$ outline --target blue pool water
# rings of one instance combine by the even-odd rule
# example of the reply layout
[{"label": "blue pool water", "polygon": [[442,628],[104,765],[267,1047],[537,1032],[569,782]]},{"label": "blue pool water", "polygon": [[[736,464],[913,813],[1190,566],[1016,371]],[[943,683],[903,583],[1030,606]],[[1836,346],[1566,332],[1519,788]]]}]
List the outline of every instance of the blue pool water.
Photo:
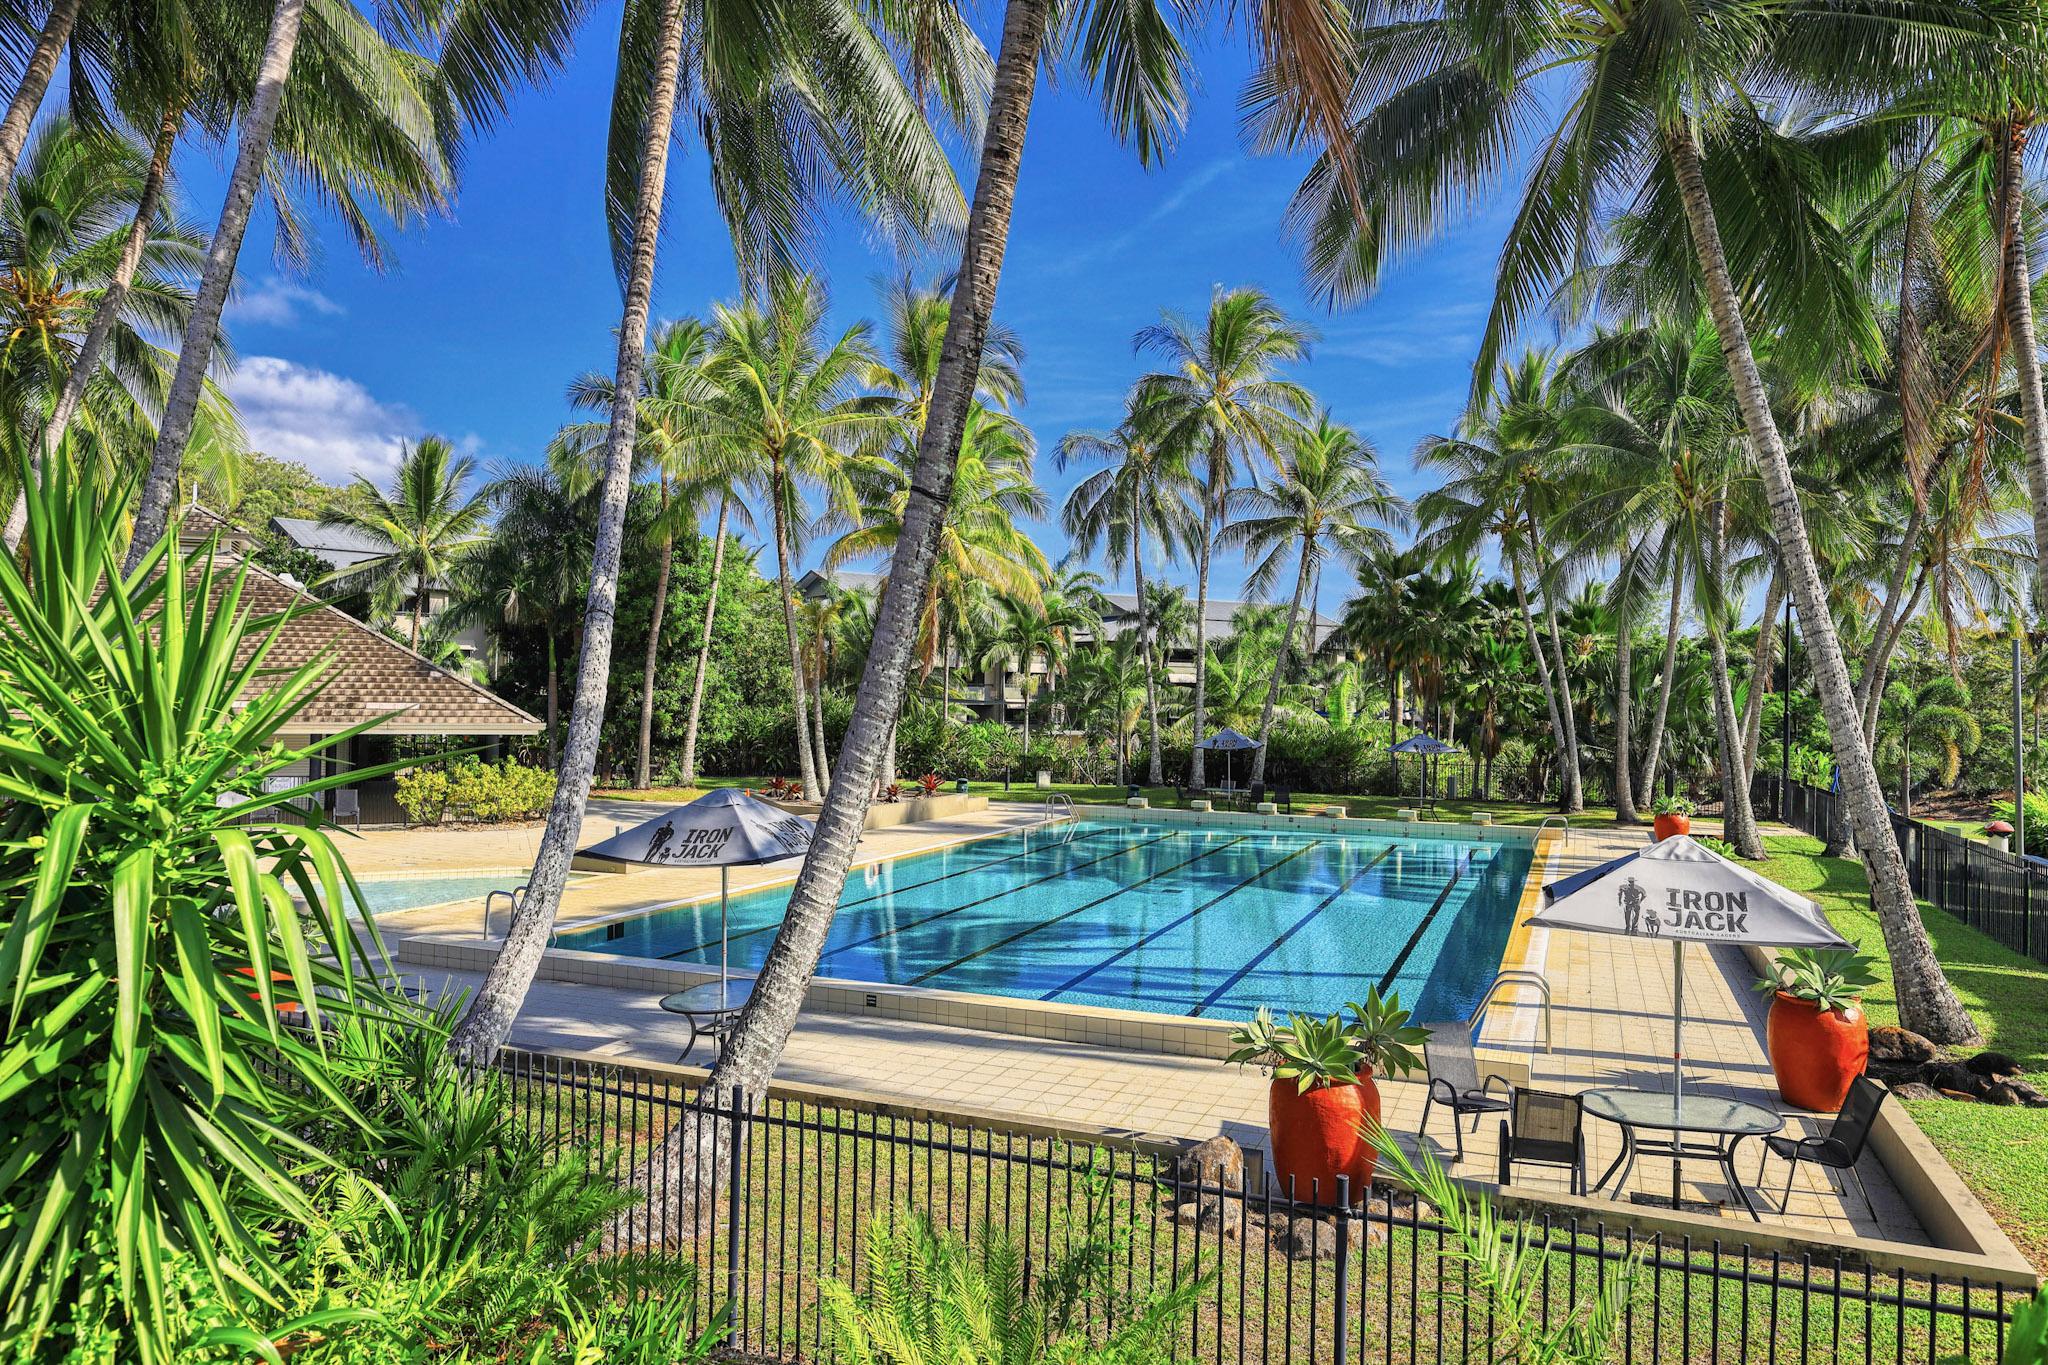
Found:
[{"label": "blue pool water", "polygon": [[[1086,821],[992,838],[864,869],[850,875],[825,947],[819,976],[1206,1017],[1247,1018],[1259,1005],[1329,1013],[1373,986],[1397,991],[1421,1020],[1458,1019],[1469,1014],[1497,971],[1532,855],[1525,846],[1455,841]],[[719,907],[715,899],[558,936],[557,946],[715,966],[719,955]],[[787,903],[787,886],[734,897],[730,908],[731,962],[742,970],[759,968]]]},{"label": "blue pool water", "polygon": [[508,890],[526,881],[524,871],[508,871],[494,874],[470,874],[424,877],[364,877],[358,879],[361,906],[370,916],[452,902],[468,901],[479,905],[490,890]]}]

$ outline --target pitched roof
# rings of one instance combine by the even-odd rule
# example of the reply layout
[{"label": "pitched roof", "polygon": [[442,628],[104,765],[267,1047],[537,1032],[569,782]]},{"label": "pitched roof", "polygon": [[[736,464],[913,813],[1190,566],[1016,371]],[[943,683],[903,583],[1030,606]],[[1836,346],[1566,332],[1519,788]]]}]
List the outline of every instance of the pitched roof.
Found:
[{"label": "pitched roof", "polygon": [[329,525],[313,518],[274,516],[269,525],[293,544],[324,559],[334,568],[343,568],[389,554],[394,548],[388,540],[373,533],[342,525]]},{"label": "pitched roof", "polygon": [[[293,732],[326,733],[381,715],[389,717],[374,733],[505,735],[538,733],[545,727],[538,719],[486,689],[432,663],[413,650],[315,597],[282,576],[233,554],[224,535],[219,558],[248,564],[243,590],[245,604],[258,618],[299,607],[300,613],[282,624],[267,661],[281,668],[294,668],[320,656],[332,658],[326,684],[292,723]],[[189,509],[180,521],[180,542],[187,546],[229,525],[203,509]],[[218,575],[216,591],[225,591],[227,577]]]}]

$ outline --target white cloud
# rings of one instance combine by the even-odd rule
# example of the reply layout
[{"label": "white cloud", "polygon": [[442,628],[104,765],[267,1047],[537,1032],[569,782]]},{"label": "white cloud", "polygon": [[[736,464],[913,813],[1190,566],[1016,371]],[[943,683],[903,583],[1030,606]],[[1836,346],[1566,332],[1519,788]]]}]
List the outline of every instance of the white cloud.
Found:
[{"label": "white cloud", "polygon": [[242,289],[231,302],[227,312],[230,321],[281,326],[295,326],[305,315],[336,316],[345,312],[344,306],[315,289],[273,275]]},{"label": "white cloud", "polygon": [[1358,321],[1331,327],[1315,350],[1316,356],[1356,360],[1379,366],[1397,367],[1469,356],[1477,348],[1489,301],[1475,298],[1400,311],[1383,302]]},{"label": "white cloud", "polygon": [[403,405],[382,403],[356,380],[273,356],[244,357],[224,386],[238,408],[250,447],[277,458],[298,461],[323,480],[340,481],[359,473],[378,481],[397,466],[403,443],[417,439],[423,429],[419,416]]}]

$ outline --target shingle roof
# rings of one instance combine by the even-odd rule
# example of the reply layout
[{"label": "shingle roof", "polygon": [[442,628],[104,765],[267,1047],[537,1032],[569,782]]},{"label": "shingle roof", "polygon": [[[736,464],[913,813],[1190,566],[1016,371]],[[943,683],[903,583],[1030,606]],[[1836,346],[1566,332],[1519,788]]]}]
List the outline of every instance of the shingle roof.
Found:
[{"label": "shingle roof", "polygon": [[[508,735],[539,733],[544,723],[484,688],[434,664],[408,648],[251,561],[243,590],[245,604],[258,617],[315,604],[281,625],[267,662],[288,669],[325,655],[333,659],[326,685],[293,722],[293,732],[323,733],[342,729],[378,715],[390,716],[375,733]],[[180,539],[188,545],[226,524],[203,509],[189,509],[181,520]],[[227,575],[217,575],[217,591],[225,591]],[[232,557],[223,542],[221,559]]]}]

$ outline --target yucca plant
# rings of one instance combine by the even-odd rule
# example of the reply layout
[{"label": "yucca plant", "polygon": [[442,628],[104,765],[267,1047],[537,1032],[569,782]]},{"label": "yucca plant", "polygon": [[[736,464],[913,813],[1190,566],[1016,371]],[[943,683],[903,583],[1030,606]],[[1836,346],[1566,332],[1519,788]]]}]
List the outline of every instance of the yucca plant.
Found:
[{"label": "yucca plant", "polygon": [[[293,752],[279,738],[324,683],[326,659],[284,669],[270,663],[280,621],[254,621],[244,599],[247,568],[159,545],[129,577],[120,573],[125,490],[98,499],[61,451],[33,476],[21,562],[0,555],[0,1116],[0,1337],[29,1343],[28,1353],[103,1350],[109,1359],[167,1360],[187,1322],[208,1321],[245,1345],[279,1288],[265,1247],[272,1232],[315,1222],[310,1176],[331,1162],[303,1136],[313,1121],[362,1122],[331,1071],[327,1030],[332,1016],[393,1018],[404,1007],[374,985],[383,948],[347,919],[354,883],[316,813],[281,820],[277,807],[366,774],[338,775],[267,793],[268,780],[368,725]],[[302,1005],[302,1026],[285,1027],[279,1006]]]},{"label": "yucca plant", "polygon": [[1775,972],[1759,977],[1753,988],[1766,994],[1781,991],[1824,1010],[1846,1011],[1857,1006],[1866,992],[1878,982],[1874,958],[1848,949],[1811,949],[1794,947],[1780,950],[1774,959]]}]

